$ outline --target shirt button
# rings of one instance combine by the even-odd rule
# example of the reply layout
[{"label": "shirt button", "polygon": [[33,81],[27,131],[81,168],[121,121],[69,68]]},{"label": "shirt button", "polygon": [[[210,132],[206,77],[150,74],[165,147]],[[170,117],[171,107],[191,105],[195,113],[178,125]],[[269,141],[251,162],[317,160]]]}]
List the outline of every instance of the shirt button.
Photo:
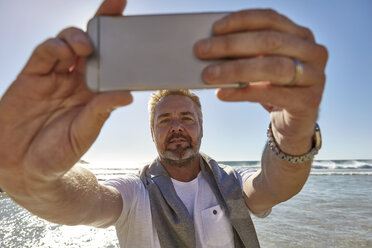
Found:
[{"label": "shirt button", "polygon": [[213,210],[213,214],[216,215],[217,214],[217,210]]}]

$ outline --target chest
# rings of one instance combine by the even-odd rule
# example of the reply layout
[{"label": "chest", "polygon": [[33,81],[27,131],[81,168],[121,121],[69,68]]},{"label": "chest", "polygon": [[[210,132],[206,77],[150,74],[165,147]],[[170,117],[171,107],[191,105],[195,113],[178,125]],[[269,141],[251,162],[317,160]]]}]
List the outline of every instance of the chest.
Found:
[{"label": "chest", "polygon": [[203,177],[199,175],[196,180],[186,183],[180,183],[176,181],[172,181],[177,194],[188,210],[191,217],[193,217],[196,236],[197,247],[233,247],[233,233],[231,225],[227,217],[218,203],[217,199],[209,185]]}]

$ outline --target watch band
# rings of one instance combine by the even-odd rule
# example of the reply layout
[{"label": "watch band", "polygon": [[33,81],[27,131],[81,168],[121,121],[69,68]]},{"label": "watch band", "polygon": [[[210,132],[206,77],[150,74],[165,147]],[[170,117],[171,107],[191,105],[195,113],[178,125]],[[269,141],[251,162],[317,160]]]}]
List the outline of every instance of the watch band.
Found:
[{"label": "watch band", "polygon": [[272,130],[271,124],[270,122],[269,128],[268,126],[267,133],[268,139],[267,144],[270,148],[273,153],[278,157],[288,162],[296,164],[301,163],[303,163],[307,161],[313,160],[314,156],[317,154],[321,147],[321,137],[320,128],[318,124],[315,125],[313,140],[313,146],[311,150],[307,153],[303,155],[297,156],[290,155],[283,152],[281,150],[274,137]]}]

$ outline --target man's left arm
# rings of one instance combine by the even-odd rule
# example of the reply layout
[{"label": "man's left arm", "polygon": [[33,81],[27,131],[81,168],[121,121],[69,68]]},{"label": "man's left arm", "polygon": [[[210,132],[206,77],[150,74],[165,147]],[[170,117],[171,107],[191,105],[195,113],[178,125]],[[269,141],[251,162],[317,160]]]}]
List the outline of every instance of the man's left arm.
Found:
[{"label": "man's left arm", "polygon": [[293,164],[282,159],[275,155],[271,149],[266,144],[262,157],[262,169],[258,171],[248,179],[244,185],[245,200],[251,211],[258,214],[266,211],[279,203],[289,199],[301,191],[309,175],[311,167],[311,161],[305,161],[307,162]]},{"label": "man's left arm", "polygon": [[[281,153],[297,156],[307,154],[313,146],[314,129],[325,84],[325,68],[328,57],[327,49],[323,46],[316,43],[313,34],[309,29],[296,24],[286,17],[272,10],[244,10],[228,15],[214,24],[213,29],[214,36],[200,41],[194,46],[195,54],[202,59],[212,59],[231,58],[223,62],[208,66],[203,72],[203,80],[209,84],[220,84],[241,82],[247,83],[247,87],[240,88],[218,89],[217,94],[218,98],[225,101],[247,101],[260,103],[270,114],[272,135]],[[309,174],[311,166],[311,161],[295,164],[279,158],[267,145],[263,153],[262,160],[262,168],[244,184],[245,199],[248,206],[253,213],[260,213],[283,201],[287,200],[299,192],[305,183]]]}]

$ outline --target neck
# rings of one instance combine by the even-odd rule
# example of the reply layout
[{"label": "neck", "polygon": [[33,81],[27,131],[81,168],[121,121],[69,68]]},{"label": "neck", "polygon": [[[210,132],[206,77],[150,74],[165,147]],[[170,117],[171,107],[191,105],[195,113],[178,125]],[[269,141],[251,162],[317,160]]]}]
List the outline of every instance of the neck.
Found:
[{"label": "neck", "polygon": [[179,181],[186,182],[193,181],[191,180],[195,179],[200,171],[200,155],[198,154],[195,158],[188,163],[182,166],[181,167],[169,164],[167,161],[160,159],[160,161],[170,176],[172,178]]}]

